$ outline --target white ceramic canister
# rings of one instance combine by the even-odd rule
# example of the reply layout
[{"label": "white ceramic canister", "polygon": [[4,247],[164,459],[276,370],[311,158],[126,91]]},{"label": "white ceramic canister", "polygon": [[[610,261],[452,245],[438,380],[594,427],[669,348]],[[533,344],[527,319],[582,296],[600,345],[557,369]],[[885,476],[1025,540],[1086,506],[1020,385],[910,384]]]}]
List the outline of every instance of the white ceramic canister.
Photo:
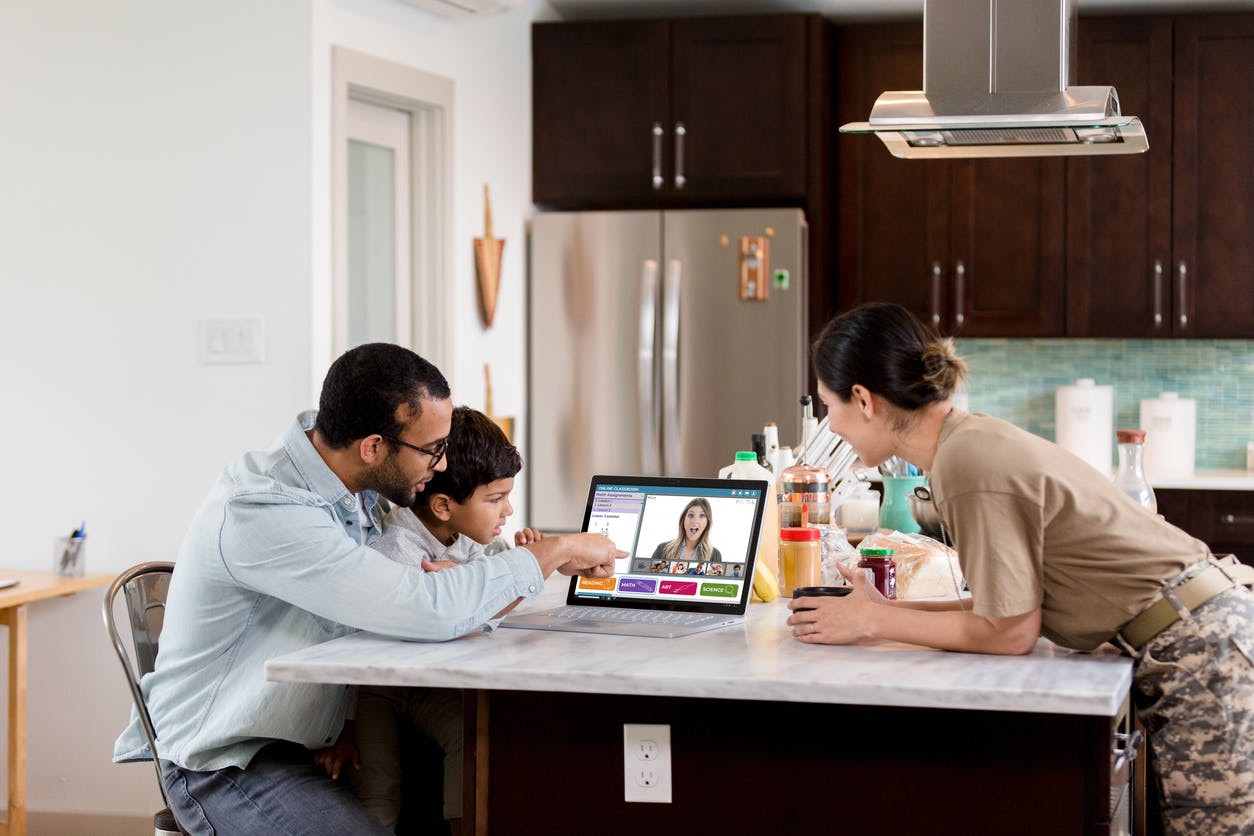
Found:
[{"label": "white ceramic canister", "polygon": [[1144,448],[1144,470],[1151,483],[1166,478],[1190,478],[1194,475],[1196,432],[1196,400],[1187,398],[1180,398],[1176,392],[1162,392],[1158,398],[1145,399],[1140,402],[1140,427],[1147,432]]},{"label": "white ceramic canister", "polygon": [[1090,464],[1104,474],[1110,474],[1112,467],[1113,445],[1113,386],[1099,385],[1092,378],[1080,378],[1072,385],[1058,387],[1056,391],[1055,414],[1056,440],[1059,445]]}]

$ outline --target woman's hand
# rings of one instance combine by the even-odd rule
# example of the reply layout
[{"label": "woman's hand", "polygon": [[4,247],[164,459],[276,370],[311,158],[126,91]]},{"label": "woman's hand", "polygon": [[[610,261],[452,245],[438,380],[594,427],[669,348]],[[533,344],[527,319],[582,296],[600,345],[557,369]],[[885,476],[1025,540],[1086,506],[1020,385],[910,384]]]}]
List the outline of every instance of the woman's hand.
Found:
[{"label": "woman's hand", "polygon": [[331,779],[338,781],[343,767],[351,764],[354,770],[361,770],[360,754],[356,745],[352,721],[346,721],[344,728],[335,744],[329,747],[317,751],[314,755],[314,763],[323,768]]},{"label": "woman's hand", "polygon": [[862,572],[850,570],[837,562],[837,569],[854,590],[849,595],[840,597],[816,597],[795,599],[789,603],[789,608],[795,612],[785,622],[793,628],[793,636],[807,643],[846,644],[871,637],[869,622],[875,611],[870,608],[886,603],[887,599],[870,583]]},{"label": "woman's hand", "polygon": [[530,528],[524,528],[514,534],[515,547],[522,547],[542,540],[545,536],[540,532]]}]

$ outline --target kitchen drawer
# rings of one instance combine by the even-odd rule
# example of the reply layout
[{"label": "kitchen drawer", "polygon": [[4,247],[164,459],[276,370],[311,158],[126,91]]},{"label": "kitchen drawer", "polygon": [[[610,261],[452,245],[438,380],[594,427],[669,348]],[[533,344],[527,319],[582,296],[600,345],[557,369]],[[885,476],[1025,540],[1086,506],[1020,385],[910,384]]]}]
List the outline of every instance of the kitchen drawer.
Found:
[{"label": "kitchen drawer", "polygon": [[1197,491],[1190,499],[1190,533],[1208,543],[1216,551],[1232,551],[1245,562],[1254,564],[1254,492],[1238,491]]},{"label": "kitchen drawer", "polygon": [[1170,522],[1206,543],[1217,553],[1234,553],[1245,563],[1254,564],[1254,491],[1161,489],[1156,491],[1160,513]]}]

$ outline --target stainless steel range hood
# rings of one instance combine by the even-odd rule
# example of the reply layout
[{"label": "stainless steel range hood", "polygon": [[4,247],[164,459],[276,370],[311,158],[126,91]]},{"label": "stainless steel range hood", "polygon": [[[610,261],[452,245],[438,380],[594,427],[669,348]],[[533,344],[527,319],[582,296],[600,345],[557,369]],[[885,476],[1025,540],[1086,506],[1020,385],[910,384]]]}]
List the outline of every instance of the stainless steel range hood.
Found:
[{"label": "stainless steel range hood", "polygon": [[875,133],[897,158],[1025,157],[1140,153],[1149,149],[1142,123],[1135,116],[1123,116],[1114,87],[1072,85],[1075,73],[1076,0],[924,0],[924,91],[887,91],[878,97],[867,122],[845,124],[839,130],[845,133]]}]

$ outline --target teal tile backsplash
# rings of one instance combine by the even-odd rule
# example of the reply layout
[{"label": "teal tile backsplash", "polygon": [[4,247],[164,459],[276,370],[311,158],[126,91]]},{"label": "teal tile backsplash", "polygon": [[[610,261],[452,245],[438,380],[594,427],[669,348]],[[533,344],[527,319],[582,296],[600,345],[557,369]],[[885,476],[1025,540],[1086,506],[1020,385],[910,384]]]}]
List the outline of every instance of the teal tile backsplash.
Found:
[{"label": "teal tile backsplash", "polygon": [[966,386],[971,410],[995,415],[1051,440],[1055,437],[1055,388],[1088,376],[1099,384],[1113,385],[1115,428],[1137,428],[1139,421],[1140,401],[1170,390],[1197,401],[1196,467],[1201,468],[1245,468],[1246,442],[1254,440],[1254,340],[1209,340],[967,339],[956,342],[959,353],[967,360],[971,374]]}]

